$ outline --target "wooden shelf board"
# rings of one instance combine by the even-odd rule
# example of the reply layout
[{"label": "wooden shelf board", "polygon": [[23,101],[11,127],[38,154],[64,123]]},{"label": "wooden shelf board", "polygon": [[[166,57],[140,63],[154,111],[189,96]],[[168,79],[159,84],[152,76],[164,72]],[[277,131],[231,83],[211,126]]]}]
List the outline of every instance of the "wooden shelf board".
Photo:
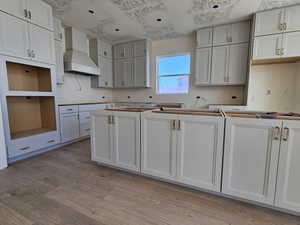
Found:
[{"label": "wooden shelf board", "polygon": [[29,130],[13,133],[11,135],[11,139],[16,139],[32,136],[44,133],[55,131],[55,130],[50,129],[46,128],[39,128],[35,129]]}]

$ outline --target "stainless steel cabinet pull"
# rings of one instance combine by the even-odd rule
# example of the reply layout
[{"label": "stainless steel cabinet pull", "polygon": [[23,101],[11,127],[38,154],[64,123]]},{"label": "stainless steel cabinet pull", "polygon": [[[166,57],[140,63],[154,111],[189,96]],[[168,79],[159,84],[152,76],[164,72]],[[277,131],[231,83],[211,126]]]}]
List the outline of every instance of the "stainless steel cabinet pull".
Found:
[{"label": "stainless steel cabinet pull", "polygon": [[28,18],[31,19],[32,18],[31,13],[31,11],[28,11]]},{"label": "stainless steel cabinet pull", "polygon": [[30,149],[30,147],[29,146],[25,147],[18,150],[24,151]]},{"label": "stainless steel cabinet pull", "polygon": [[28,18],[28,12],[25,8],[24,10],[24,17],[27,18]]},{"label": "stainless steel cabinet pull", "polygon": [[61,41],[63,38],[63,34],[61,33],[59,33],[59,37]]},{"label": "stainless steel cabinet pull", "polygon": [[286,128],[283,128],[282,136],[282,140],[284,141],[288,141],[289,135],[289,128],[285,127]]},{"label": "stainless steel cabinet pull", "polygon": [[178,125],[177,130],[179,130],[180,132],[181,128],[181,122],[182,121],[178,120]]},{"label": "stainless steel cabinet pull", "polygon": [[49,140],[48,143],[52,143],[56,141],[54,140]]},{"label": "stainless steel cabinet pull", "polygon": [[284,49],[283,47],[280,51],[280,55],[284,55]]},{"label": "stainless steel cabinet pull", "polygon": [[281,30],[282,32],[283,28],[283,24],[281,22],[279,25],[279,30]]},{"label": "stainless steel cabinet pull", "polygon": [[111,115],[109,115],[108,118],[108,124],[112,124],[111,120],[112,121],[111,119]]},{"label": "stainless steel cabinet pull", "polygon": [[31,53],[32,55],[32,53],[30,49],[27,49],[27,51],[28,57],[32,57]]},{"label": "stainless steel cabinet pull", "polygon": [[85,119],[90,119],[92,117],[85,117]]},{"label": "stainless steel cabinet pull", "polygon": [[286,31],[287,29],[287,23],[284,23],[283,26],[283,30]]},{"label": "stainless steel cabinet pull", "polygon": [[176,129],[176,120],[172,120],[171,123],[171,129],[174,130]]},{"label": "stainless steel cabinet pull", "polygon": [[112,120],[111,118],[112,124],[115,124],[115,117],[113,116],[111,116]]},{"label": "stainless steel cabinet pull", "polygon": [[276,55],[280,55],[281,53],[281,49],[276,49],[275,53]]},{"label": "stainless steel cabinet pull", "polygon": [[90,131],[90,129],[85,129],[85,131]]},{"label": "stainless steel cabinet pull", "polygon": [[31,54],[32,58],[36,58],[34,57],[36,56],[33,49]]},{"label": "stainless steel cabinet pull", "polygon": [[275,140],[279,140],[280,138],[280,127],[276,126],[278,127],[273,128],[273,139]]}]

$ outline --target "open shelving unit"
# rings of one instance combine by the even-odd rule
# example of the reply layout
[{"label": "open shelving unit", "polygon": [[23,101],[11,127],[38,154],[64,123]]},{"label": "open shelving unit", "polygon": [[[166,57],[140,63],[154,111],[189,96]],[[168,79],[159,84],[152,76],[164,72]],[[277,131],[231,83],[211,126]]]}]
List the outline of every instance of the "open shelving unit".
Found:
[{"label": "open shelving unit", "polygon": [[8,112],[11,139],[16,139],[30,136],[47,132],[53,131],[57,129],[56,125],[56,121],[55,104],[54,97],[39,97],[35,96],[31,97],[17,96],[6,96]]}]

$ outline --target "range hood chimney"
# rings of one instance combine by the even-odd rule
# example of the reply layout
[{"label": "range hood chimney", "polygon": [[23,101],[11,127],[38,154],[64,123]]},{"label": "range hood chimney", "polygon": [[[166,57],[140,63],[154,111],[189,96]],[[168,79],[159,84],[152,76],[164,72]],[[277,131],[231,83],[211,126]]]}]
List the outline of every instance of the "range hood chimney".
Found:
[{"label": "range hood chimney", "polygon": [[100,71],[99,68],[93,61],[89,56],[88,40],[87,35],[83,33],[72,27],[68,27],[65,29],[66,41],[66,52],[64,56],[64,61],[65,71],[68,72],[72,72],[79,73],[87,75],[100,75]]}]

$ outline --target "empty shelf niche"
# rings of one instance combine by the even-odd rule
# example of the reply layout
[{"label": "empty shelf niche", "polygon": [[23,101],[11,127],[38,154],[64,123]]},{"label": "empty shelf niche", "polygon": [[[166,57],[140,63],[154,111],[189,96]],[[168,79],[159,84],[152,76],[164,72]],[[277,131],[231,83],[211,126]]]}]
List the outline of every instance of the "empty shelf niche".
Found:
[{"label": "empty shelf niche", "polygon": [[52,90],[51,79],[51,70],[48,68],[37,67],[28,65],[15,63],[11,62],[7,62],[6,64],[7,68],[7,72],[9,89],[11,91],[28,91],[47,92],[51,92]]},{"label": "empty shelf niche", "polygon": [[11,139],[16,139],[30,136],[52,131],[56,130],[56,119],[55,102],[54,97],[24,97],[8,96],[7,99],[8,110]]}]

